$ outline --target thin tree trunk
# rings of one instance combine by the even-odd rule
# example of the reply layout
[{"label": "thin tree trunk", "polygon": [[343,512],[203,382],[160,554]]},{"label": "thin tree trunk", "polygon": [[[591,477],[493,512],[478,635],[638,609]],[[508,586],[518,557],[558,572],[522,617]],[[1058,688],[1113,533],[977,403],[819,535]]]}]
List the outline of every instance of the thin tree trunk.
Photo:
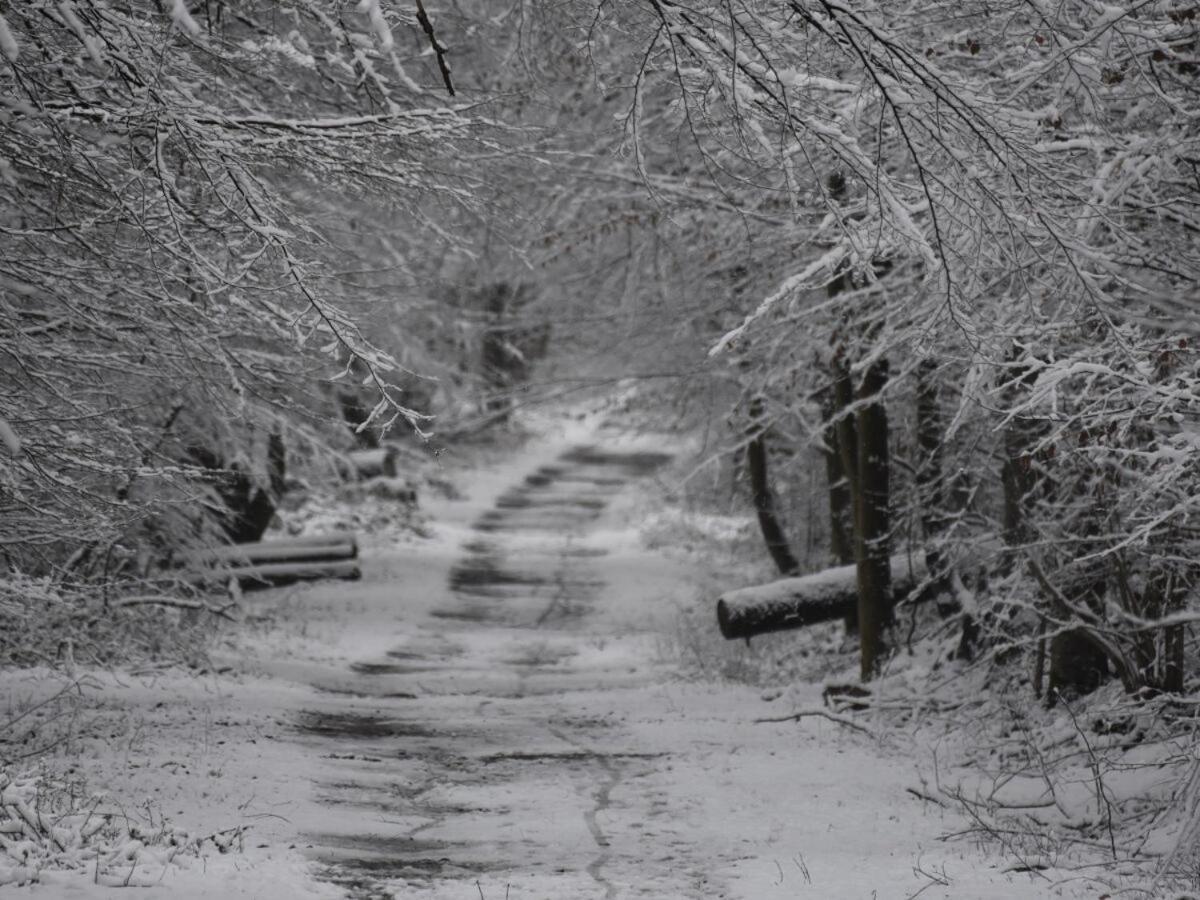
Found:
[{"label": "thin tree trunk", "polygon": [[947,506],[950,500],[944,461],[945,428],[942,413],[940,392],[936,378],[938,366],[936,359],[927,358],[917,367],[917,440],[919,456],[916,480],[922,527],[926,543],[925,559],[932,583],[930,589],[938,599],[937,608],[940,615],[947,617],[955,612],[961,612],[960,640],[954,654],[956,659],[969,660],[974,658],[979,635],[979,625],[970,608],[964,608],[960,601],[962,585],[951,570],[944,547],[945,535],[951,521]]},{"label": "thin tree trunk", "polygon": [[836,566],[848,565],[854,563],[853,540],[853,500],[849,481],[843,467],[834,429],[830,428],[826,433],[826,442],[833,447],[824,451],[828,489],[830,528],[830,551],[831,563]]},{"label": "thin tree trunk", "polygon": [[[845,502],[846,506],[838,510],[847,546],[839,549],[847,551],[846,564],[857,561],[856,543],[858,530],[856,522],[859,489],[858,430],[854,414],[850,411],[854,401],[854,389],[848,365],[840,348],[836,351],[831,367],[832,410],[829,417],[832,422],[832,443],[838,457],[839,469],[844,487],[836,502]],[[856,604],[850,609],[844,621],[847,633],[852,634],[858,632],[858,609]],[[831,514],[834,506],[834,482],[831,482]]]},{"label": "thin tree trunk", "polygon": [[760,528],[768,551],[781,575],[796,575],[801,567],[792,552],[778,516],[773,493],[770,488],[768,472],[768,457],[765,439],[765,429],[762,424],[763,402],[761,397],[755,397],[751,402],[750,407],[752,436],[746,447],[747,466],[751,484],[752,496]]},{"label": "thin tree trunk", "polygon": [[862,679],[868,680],[878,673],[887,652],[885,631],[892,621],[892,609],[890,555],[890,481],[889,430],[886,409],[880,396],[888,381],[889,367],[885,359],[870,365],[859,391],[860,408],[857,417],[858,444],[857,449],[858,490],[855,499],[856,542],[855,547],[858,587],[858,615]]},{"label": "thin tree trunk", "polygon": [[[1035,438],[1033,425],[1026,416],[1016,415],[1009,420],[1004,432],[1003,447],[1004,456],[1001,473],[1003,493],[1002,532],[1004,543],[1010,550],[1006,553],[1007,565],[1011,568],[1016,564],[1017,548],[1030,540],[1026,509],[1035,485],[1035,477],[1032,465],[1032,455]],[[1003,391],[1007,407],[1015,407],[1030,387],[1031,376],[1026,369],[1017,369]],[[1009,360],[1016,360],[1016,349],[1009,353]]]},{"label": "thin tree trunk", "polygon": [[[824,436],[830,519],[830,550],[834,565],[849,565],[855,563],[855,499],[857,472],[857,434],[852,416],[848,412],[853,400],[853,387],[841,347],[836,347],[830,369],[830,385],[824,396],[823,409],[826,425]],[[845,200],[847,189],[845,178],[840,172],[833,172],[827,180],[826,187],[831,200],[839,203]],[[844,292],[849,282],[849,273],[844,265],[825,290],[830,299]],[[857,604],[849,607],[844,622],[847,633],[855,633],[858,627]]]},{"label": "thin tree trunk", "polygon": [[937,361],[925,358],[918,367],[916,395],[917,415],[916,433],[919,454],[916,483],[921,522],[926,544],[926,563],[936,588],[948,578],[945,569],[945,554],[940,544],[948,523],[945,513],[945,484],[943,443],[944,433],[938,387],[936,381]]},{"label": "thin tree trunk", "polygon": [[1185,633],[1183,625],[1171,625],[1164,630],[1164,657],[1163,690],[1172,693],[1182,693],[1184,689],[1184,651]]},{"label": "thin tree trunk", "polygon": [[[826,455],[831,521],[831,553],[836,565],[853,564],[854,495],[857,470],[857,438],[853,418],[846,413],[853,401],[853,388],[849,370],[839,339],[835,333],[833,359],[830,366],[830,385],[824,397]],[[844,176],[836,171],[827,178],[826,187],[830,199],[839,203],[845,200],[847,188]],[[844,262],[826,288],[827,297],[832,298],[842,293],[849,284],[851,276]]]},{"label": "thin tree trunk", "polygon": [[827,480],[830,535],[830,555],[833,566],[851,565],[854,561],[853,538],[853,499],[850,479],[847,473],[836,426],[833,421],[838,412],[835,402],[835,392],[832,383],[823,395],[823,413],[827,424],[823,434],[825,446],[823,450]]},{"label": "thin tree trunk", "polygon": [[505,282],[487,286],[484,290],[483,309],[489,322],[483,333],[481,351],[482,369],[490,394],[485,402],[485,410],[492,415],[492,421],[499,423],[507,422],[513,407],[512,387],[514,381],[512,370],[514,361],[509,342],[509,332],[505,326],[509,313],[510,288]]}]

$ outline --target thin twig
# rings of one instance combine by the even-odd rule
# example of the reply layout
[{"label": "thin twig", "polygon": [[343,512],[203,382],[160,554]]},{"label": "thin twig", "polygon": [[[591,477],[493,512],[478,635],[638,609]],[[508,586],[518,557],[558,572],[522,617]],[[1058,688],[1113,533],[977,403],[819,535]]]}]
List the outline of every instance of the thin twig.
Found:
[{"label": "thin twig", "polygon": [[836,723],[862,732],[872,737],[876,737],[874,733],[868,728],[847,717],[841,716],[824,709],[814,708],[799,711],[788,716],[759,718],[753,720],[754,723],[776,723],[794,721],[813,716],[821,717]]}]

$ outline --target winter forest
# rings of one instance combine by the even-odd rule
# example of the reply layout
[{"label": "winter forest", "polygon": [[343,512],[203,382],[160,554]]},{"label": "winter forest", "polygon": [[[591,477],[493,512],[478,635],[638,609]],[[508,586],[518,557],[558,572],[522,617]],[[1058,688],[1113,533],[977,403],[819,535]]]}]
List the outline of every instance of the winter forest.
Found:
[{"label": "winter forest", "polygon": [[1166,0],[0,0],[0,891],[21,897],[502,898],[1192,898],[1200,878],[1200,5]]}]

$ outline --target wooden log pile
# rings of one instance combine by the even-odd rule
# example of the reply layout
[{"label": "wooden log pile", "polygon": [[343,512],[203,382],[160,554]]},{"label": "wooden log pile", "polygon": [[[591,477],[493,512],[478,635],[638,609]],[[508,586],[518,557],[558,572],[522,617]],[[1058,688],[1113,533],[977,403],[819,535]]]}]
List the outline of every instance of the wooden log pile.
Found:
[{"label": "wooden log pile", "polygon": [[[803,576],[785,578],[766,584],[726,592],[717,600],[717,619],[722,636],[728,639],[747,638],[771,632],[798,628],[843,618],[857,607],[857,567],[850,565],[829,569]],[[899,601],[915,588],[926,575],[924,557],[900,554],[891,558],[891,571],[893,599]]]},{"label": "wooden log pile", "polygon": [[358,546],[354,534],[330,534],[313,536],[285,538],[261,542],[225,546],[187,554],[182,561],[188,572],[188,580],[198,583],[225,582],[234,577],[243,589],[273,587],[302,581],[332,578],[354,580],[362,577],[358,562]]}]

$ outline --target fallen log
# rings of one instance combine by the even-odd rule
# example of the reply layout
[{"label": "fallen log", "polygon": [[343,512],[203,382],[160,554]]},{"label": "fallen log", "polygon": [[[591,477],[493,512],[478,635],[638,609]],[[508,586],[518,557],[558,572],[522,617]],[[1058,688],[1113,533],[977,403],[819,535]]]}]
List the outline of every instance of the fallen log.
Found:
[{"label": "fallen log", "polygon": [[319,535],[223,546],[189,553],[182,558],[186,565],[227,565],[244,566],[270,562],[322,562],[358,558],[358,548],[355,534]]},{"label": "fallen log", "polygon": [[250,588],[282,585],[299,581],[327,578],[356,579],[362,576],[357,564],[358,546],[353,533],[311,536],[218,547],[186,554],[182,561],[191,570],[186,579],[195,583],[216,583],[235,578],[242,587]]},{"label": "fallen log", "polygon": [[362,575],[356,558],[343,560],[302,562],[295,561],[267,563],[209,570],[189,574],[189,580],[198,583],[217,583],[235,579],[243,589],[280,586],[302,581],[328,579],[358,580]]},{"label": "fallen log", "polygon": [[[722,636],[728,639],[745,638],[776,631],[794,629],[843,618],[857,607],[857,583],[856,566],[850,565],[727,592],[719,597],[717,603],[717,619]],[[926,569],[923,556],[900,554],[891,558],[891,577],[894,602],[901,600],[925,577]]]}]

